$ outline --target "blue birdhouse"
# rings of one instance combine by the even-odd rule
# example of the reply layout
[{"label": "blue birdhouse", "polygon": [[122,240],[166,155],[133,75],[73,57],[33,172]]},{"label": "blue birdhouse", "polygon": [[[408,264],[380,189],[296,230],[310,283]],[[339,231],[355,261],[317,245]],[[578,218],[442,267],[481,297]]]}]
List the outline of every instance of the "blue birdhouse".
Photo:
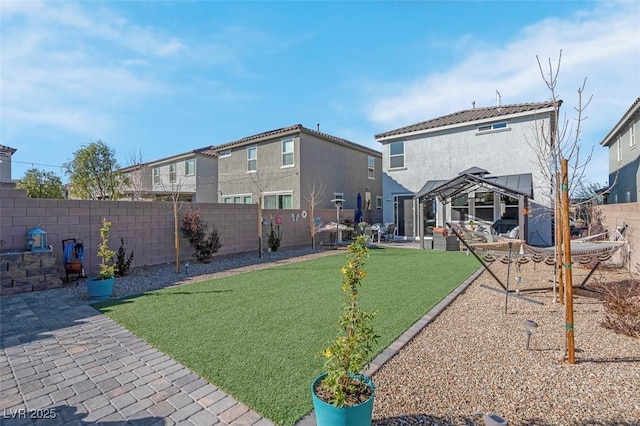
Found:
[{"label": "blue birdhouse", "polygon": [[27,232],[27,249],[30,251],[48,251],[49,249],[47,242],[47,233],[38,227],[35,228]]}]

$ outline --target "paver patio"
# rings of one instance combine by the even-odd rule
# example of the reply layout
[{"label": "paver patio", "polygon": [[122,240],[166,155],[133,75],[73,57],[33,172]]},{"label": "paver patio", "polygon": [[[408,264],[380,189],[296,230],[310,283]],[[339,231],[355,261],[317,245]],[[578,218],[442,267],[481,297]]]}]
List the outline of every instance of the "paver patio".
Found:
[{"label": "paver patio", "polygon": [[78,425],[99,423],[113,425],[156,425],[191,424],[196,425],[267,426],[273,424],[172,359],[138,338],[110,319],[63,290],[57,289],[0,298],[0,408],[2,415],[0,422],[4,425]]}]

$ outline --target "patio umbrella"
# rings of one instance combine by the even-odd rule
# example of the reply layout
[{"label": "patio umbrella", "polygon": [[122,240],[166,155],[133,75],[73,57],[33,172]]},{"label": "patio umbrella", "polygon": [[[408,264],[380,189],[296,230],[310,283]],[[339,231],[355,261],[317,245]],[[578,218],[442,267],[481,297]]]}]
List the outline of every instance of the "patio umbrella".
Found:
[{"label": "patio umbrella", "polygon": [[362,219],[363,214],[362,213],[362,198],[360,193],[358,193],[357,196],[357,208],[355,216],[355,222],[359,224]]}]

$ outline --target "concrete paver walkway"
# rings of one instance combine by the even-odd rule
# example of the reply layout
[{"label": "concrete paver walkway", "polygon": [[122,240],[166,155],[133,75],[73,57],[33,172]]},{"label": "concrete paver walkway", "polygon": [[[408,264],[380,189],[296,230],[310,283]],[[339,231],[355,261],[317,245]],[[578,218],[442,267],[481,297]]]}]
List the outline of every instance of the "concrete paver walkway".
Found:
[{"label": "concrete paver walkway", "polygon": [[5,425],[83,425],[94,424],[117,425],[193,425],[268,426],[273,424],[196,374],[135,336],[113,321],[63,290],[57,289],[0,298],[0,424]]}]

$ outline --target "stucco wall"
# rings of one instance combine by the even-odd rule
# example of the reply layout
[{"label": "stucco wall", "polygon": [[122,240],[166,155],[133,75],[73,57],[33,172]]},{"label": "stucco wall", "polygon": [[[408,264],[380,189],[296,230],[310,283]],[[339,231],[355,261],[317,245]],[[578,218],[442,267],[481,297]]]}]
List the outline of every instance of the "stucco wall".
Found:
[{"label": "stucco wall", "polygon": [[[549,192],[545,187],[545,182],[535,163],[536,156],[531,147],[540,128],[549,129],[549,112],[536,116],[509,118],[497,121],[507,121],[509,128],[479,133],[477,129],[477,124],[429,133],[408,138],[399,138],[383,142],[383,151],[385,180],[384,191],[384,206],[385,222],[393,221],[393,195],[416,193],[430,180],[447,180],[456,176],[461,172],[471,167],[476,166],[486,170],[493,176],[502,175],[533,173],[534,199],[539,203],[546,205],[543,194]],[[404,157],[405,167],[400,169],[389,169],[389,142],[404,141]]]},{"label": "stucco wall", "polygon": [[[603,215],[603,222],[606,229],[611,232],[621,225],[626,223],[627,227],[624,236],[629,242],[630,251],[629,256],[629,268],[635,274],[640,275],[640,203],[623,203],[619,204],[600,205]],[[620,254],[619,252],[617,260],[620,261]]]},{"label": "stucco wall", "polygon": [[[47,243],[52,246],[62,275],[62,240],[72,238],[83,242],[85,251],[85,268],[88,273],[93,273],[98,269],[96,255],[102,218],[107,218],[112,224],[110,247],[116,251],[120,245],[120,238],[124,239],[126,248],[135,252],[133,266],[151,265],[175,262],[174,241],[174,225],[173,204],[169,202],[149,202],[33,199],[26,197],[26,191],[0,188],[0,238],[3,242],[1,251],[24,249],[26,245],[26,232],[38,226],[47,232]],[[258,212],[255,205],[206,203],[182,203],[179,215],[179,227],[188,204],[200,208],[204,220],[210,225],[216,225],[223,246],[217,255],[253,251],[258,252]],[[301,210],[267,210],[262,213],[264,221],[281,215],[282,247],[310,244],[308,219],[303,219]],[[336,209],[324,209],[315,211],[315,216],[320,216],[323,222],[335,221]],[[188,260],[192,253],[187,241],[181,237],[180,242],[181,259]],[[353,210],[345,209],[340,218],[353,217]],[[265,225],[263,235],[268,235],[269,227]],[[320,235],[321,239],[329,240],[329,235]]]}]

